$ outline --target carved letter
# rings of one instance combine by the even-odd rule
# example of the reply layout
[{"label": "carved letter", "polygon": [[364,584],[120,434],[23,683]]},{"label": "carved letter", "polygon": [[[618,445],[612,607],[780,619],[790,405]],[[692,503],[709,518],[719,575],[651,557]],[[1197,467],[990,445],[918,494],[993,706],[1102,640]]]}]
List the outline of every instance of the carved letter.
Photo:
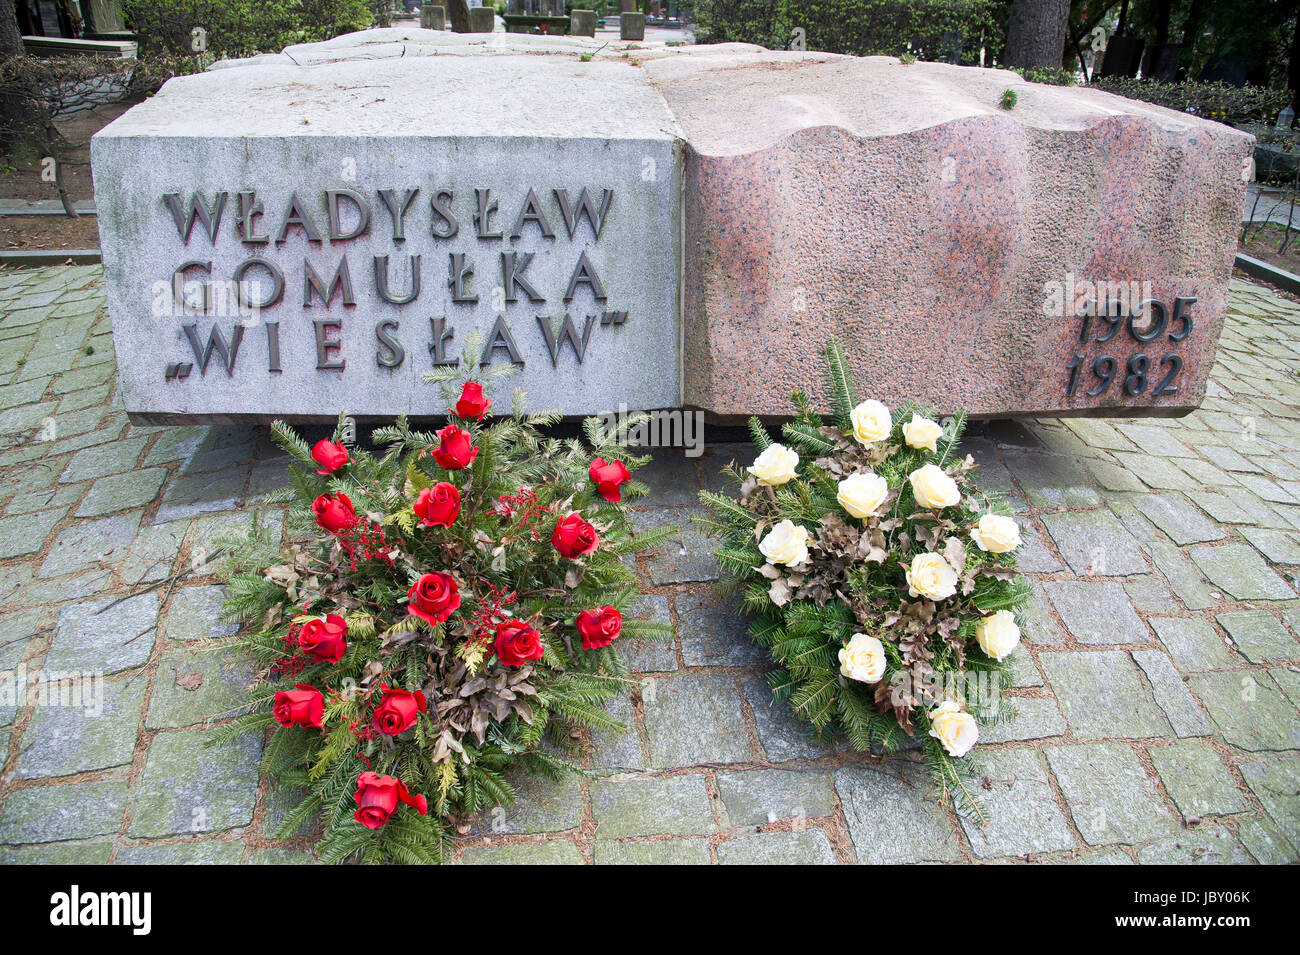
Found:
[{"label": "carved letter", "polygon": [[483,239],[503,238],[502,233],[498,231],[491,231],[490,217],[496,211],[498,203],[490,198],[491,189],[476,189],[477,205],[478,210],[474,218],[476,231],[478,238]]},{"label": "carved letter", "polygon": [[267,335],[268,357],[268,372],[278,373],[282,371],[280,363],[279,332],[279,322],[264,322]]},{"label": "carved letter", "polygon": [[472,264],[466,264],[466,256],[462,253],[450,253],[448,286],[452,293],[452,301],[456,303],[474,303],[478,302],[478,296],[466,287],[468,278],[473,275],[474,271]]},{"label": "carved letter", "polygon": [[458,222],[450,207],[450,203],[454,194],[446,189],[438,192],[431,202],[432,212],[446,224],[444,228],[440,229],[437,221],[433,221],[431,229],[433,236],[439,238],[451,238],[458,234],[459,226]]},{"label": "carved letter", "polygon": [[518,348],[503,316],[498,316],[489,336],[480,366],[485,367],[489,365],[492,357],[497,349],[505,349],[511,363],[523,366],[525,361],[520,357]]},{"label": "carved letter", "polygon": [[[352,190],[342,189],[340,190],[326,190],[329,236],[331,241],[346,241],[362,235],[369,227],[371,214],[369,206],[361,195]],[[340,198],[346,198],[356,206],[359,218],[357,224],[350,232],[344,233],[338,203]]]},{"label": "carved letter", "polygon": [[328,308],[335,293],[341,289],[342,295],[341,301],[344,306],[356,306],[356,301],[354,296],[348,261],[344,254],[327,289],[308,261],[304,261],[304,292],[303,307],[311,307],[314,292],[324,306]]},{"label": "carved letter", "polygon": [[376,336],[383,350],[376,353],[376,360],[379,367],[396,368],[403,363],[405,355],[403,347],[390,335],[390,331],[396,331],[398,327],[398,322],[394,320],[387,320],[379,324],[376,328]]},{"label": "carved letter", "polygon": [[180,203],[179,193],[168,193],[163,197],[184,243],[188,244],[194,223],[196,219],[201,222],[210,240],[214,244],[227,197],[227,192],[220,192],[216,194],[213,206],[209,208],[199,192],[194,192],[191,197],[187,216]]},{"label": "carved letter", "polygon": [[[283,273],[275,263],[261,257],[253,257],[245,260],[237,266],[233,274],[239,304],[242,308],[256,310],[266,309],[278,303],[283,294],[285,285]],[[262,302],[252,302],[248,293],[252,288],[245,288],[244,277],[248,269],[254,267],[262,267],[270,273],[272,280],[272,291]],[[253,287],[260,286],[260,283],[255,283]]]},{"label": "carved letter", "polygon": [[329,349],[341,349],[341,340],[327,338],[328,329],[341,329],[341,320],[334,318],[314,319],[318,370],[341,370],[345,368],[346,360],[340,357],[332,360],[329,356]]},{"label": "carved letter", "polygon": [[573,299],[578,284],[587,284],[597,301],[605,301],[607,297],[601,282],[584,251],[581,255],[578,263],[572,275],[563,299],[566,303]]},{"label": "carved letter", "polygon": [[554,367],[558,367],[558,357],[566,338],[571,344],[579,364],[583,362],[586,348],[597,319],[593,314],[586,317],[582,335],[580,340],[576,328],[566,312],[563,319],[562,333],[557,341],[550,317],[537,315],[537,321],[542,330],[546,345]]},{"label": "carved letter", "polygon": [[233,378],[233,370],[245,327],[241,324],[234,325],[229,343],[225,338],[218,326],[214,323],[210,331],[206,345],[200,345],[196,323],[183,325],[183,331],[191,347],[202,374],[205,374],[210,359],[214,351],[218,354],[228,375]]},{"label": "carved letter", "polygon": [[399,201],[395,196],[394,190],[390,189],[378,190],[378,195],[385,206],[392,221],[392,239],[396,242],[404,242],[404,217],[419,190],[418,187],[406,191]]},{"label": "carved letter", "polygon": [[292,193],[287,211],[276,242],[281,243],[285,242],[290,228],[299,227],[310,242],[321,242],[320,235],[310,216],[295,193]]},{"label": "carved letter", "polygon": [[173,303],[176,315],[190,315],[207,314],[211,307],[211,287],[206,281],[202,285],[201,305],[195,307],[185,301],[184,292],[185,283],[184,276],[189,269],[198,268],[209,274],[211,270],[211,261],[203,261],[191,260],[183,263],[174,271],[172,279]]},{"label": "carved letter", "polygon": [[446,328],[446,318],[431,318],[432,341],[429,347],[434,366],[453,366],[458,364],[458,358],[449,358],[446,353],[445,344],[453,338],[454,330]]},{"label": "carved letter", "polygon": [[257,233],[255,219],[264,214],[264,208],[262,202],[256,200],[256,193],[252,191],[239,192],[239,209],[236,224],[236,230],[242,242],[249,244],[263,244],[270,241],[269,235]]},{"label": "carved letter", "polygon": [[555,237],[534,190],[530,189],[513,227],[511,237],[518,239],[521,235],[523,225],[528,221],[534,222],[541,228],[542,234],[545,238],[551,239]]},{"label": "carved letter", "polygon": [[535,253],[519,253],[512,251],[501,252],[501,261],[502,281],[506,302],[516,302],[515,285],[521,287],[531,303],[541,302],[545,300],[527,280],[523,278],[522,272],[528,267]]},{"label": "carved letter", "polygon": [[599,239],[608,209],[612,199],[613,190],[607,189],[603,190],[600,206],[598,210],[594,209],[586,187],[581,190],[576,212],[571,208],[567,190],[555,189],[554,194],[560,206],[570,239],[574,238],[576,230],[585,214],[591,224],[594,238]]},{"label": "carved letter", "polygon": [[421,255],[412,255],[408,257],[410,261],[411,283],[409,295],[401,296],[391,295],[388,279],[388,255],[374,256],[375,283],[378,295],[386,302],[399,305],[406,304],[416,299],[421,291]]}]

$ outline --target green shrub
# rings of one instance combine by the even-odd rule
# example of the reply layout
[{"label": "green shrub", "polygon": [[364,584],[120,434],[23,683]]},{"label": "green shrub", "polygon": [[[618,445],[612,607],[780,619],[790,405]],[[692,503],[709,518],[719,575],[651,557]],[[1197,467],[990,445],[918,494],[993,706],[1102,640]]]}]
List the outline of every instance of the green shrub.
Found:
[{"label": "green shrub", "polygon": [[1011,69],[1030,82],[1050,85],[1069,86],[1074,85],[1075,77],[1073,71],[1064,68],[1042,67],[1012,67]]},{"label": "green shrub", "polygon": [[323,40],[369,26],[373,20],[367,0],[124,0],[123,7],[129,23],[139,36],[141,59],[159,56],[196,58],[198,51],[193,50],[192,31],[197,28],[205,31],[206,56],[210,58],[237,57],[256,53],[277,51],[290,44]]},{"label": "green shrub", "polygon": [[1107,77],[1094,80],[1092,87],[1235,126],[1255,123],[1270,124],[1290,99],[1289,92],[1250,85],[1236,87],[1220,82],[1207,83],[1190,81],[1174,83],[1124,77]]},{"label": "green shrub", "polygon": [[806,49],[857,55],[912,55],[927,60],[950,59],[959,53],[961,63],[978,62],[981,31],[1000,33],[993,18],[995,0],[700,0],[697,4],[697,42],[750,42],[776,49],[789,49],[795,27],[806,30]]}]

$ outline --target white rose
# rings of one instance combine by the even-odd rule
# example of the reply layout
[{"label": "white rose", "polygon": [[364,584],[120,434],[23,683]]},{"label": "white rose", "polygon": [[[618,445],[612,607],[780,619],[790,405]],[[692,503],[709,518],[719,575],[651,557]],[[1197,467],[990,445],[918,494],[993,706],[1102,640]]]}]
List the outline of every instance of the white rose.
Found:
[{"label": "white rose", "polygon": [[883,403],[873,399],[865,401],[853,408],[850,415],[854,437],[863,445],[887,439],[892,429],[892,421],[889,410]]},{"label": "white rose", "polygon": [[923,596],[936,601],[947,599],[955,594],[958,577],[956,572],[943,556],[933,553],[924,553],[915,555],[906,573],[910,596]]},{"label": "white rose", "polygon": [[943,428],[932,420],[913,414],[911,421],[901,426],[906,445],[915,449],[933,452],[937,451],[937,440],[943,433]]},{"label": "white rose", "polygon": [[978,728],[974,719],[969,713],[962,712],[958,704],[952,701],[945,701],[929,713],[930,726],[929,735],[938,739],[945,750],[951,756],[957,758],[966,755],[975,744],[978,738]]},{"label": "white rose", "polygon": [[886,666],[885,650],[880,640],[875,637],[860,633],[854,633],[848,644],[838,651],[841,674],[851,680],[870,684],[879,682],[885,674]]},{"label": "white rose", "polygon": [[870,517],[877,511],[888,495],[888,486],[885,479],[871,472],[852,474],[838,484],[837,500],[847,513],[856,518],[863,519]]},{"label": "white rose", "polygon": [[1021,542],[1019,525],[1011,518],[994,514],[985,514],[980,519],[977,526],[970,531],[971,538],[983,551],[998,554],[1009,552],[1020,546]]},{"label": "white rose", "polygon": [[1014,613],[1008,610],[999,610],[992,615],[984,618],[975,626],[976,642],[986,654],[996,660],[1000,661],[1007,657],[1020,643],[1020,630],[1015,620]]},{"label": "white rose", "polygon": [[763,539],[759,545],[759,549],[766,558],[773,563],[791,566],[800,564],[808,558],[808,550],[807,546],[808,532],[806,528],[796,525],[788,519],[780,521]]},{"label": "white rose", "polygon": [[772,486],[782,485],[795,477],[799,458],[797,452],[778,443],[772,443],[764,450],[747,470],[762,484]]},{"label": "white rose", "polygon": [[961,495],[955,481],[940,468],[933,464],[928,464],[910,474],[909,477],[917,504],[926,508],[936,509],[955,505],[961,501]]}]

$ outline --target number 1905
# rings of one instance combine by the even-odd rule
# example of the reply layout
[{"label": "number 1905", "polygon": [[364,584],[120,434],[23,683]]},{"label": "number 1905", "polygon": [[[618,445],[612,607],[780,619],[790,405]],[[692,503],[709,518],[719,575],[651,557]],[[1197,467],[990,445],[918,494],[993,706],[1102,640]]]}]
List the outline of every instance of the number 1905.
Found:
[{"label": "number 1905", "polygon": [[[1191,335],[1193,324],[1190,308],[1197,298],[1191,296],[1175,297],[1173,311],[1153,298],[1139,303],[1125,316],[1119,303],[1108,303],[1102,314],[1096,316],[1087,310],[1082,316],[1079,343],[1088,344],[1092,321],[1099,319],[1104,323],[1093,342],[1100,343],[1110,342],[1121,328],[1125,328],[1132,339],[1143,344],[1151,343],[1168,330],[1168,340],[1179,343]],[[1145,394],[1152,379],[1156,379],[1149,393],[1152,398],[1177,393],[1175,380],[1183,365],[1183,359],[1171,351],[1154,360],[1143,353],[1132,354],[1125,362],[1111,354],[1102,354],[1091,361],[1090,368],[1095,384],[1082,392],[1091,398],[1105,394],[1117,380],[1124,395],[1135,397]],[[1080,391],[1082,372],[1090,366],[1084,353],[1076,352],[1066,367],[1068,373],[1067,396],[1072,397]],[[1135,321],[1148,309],[1152,314],[1146,328],[1135,328]]]}]

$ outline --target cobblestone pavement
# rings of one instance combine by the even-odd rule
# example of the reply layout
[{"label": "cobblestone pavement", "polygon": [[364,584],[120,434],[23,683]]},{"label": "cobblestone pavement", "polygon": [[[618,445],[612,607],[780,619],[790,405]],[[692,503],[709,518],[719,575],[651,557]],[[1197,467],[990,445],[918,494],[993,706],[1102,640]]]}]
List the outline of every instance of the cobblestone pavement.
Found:
[{"label": "cobblestone pavement", "polygon": [[[594,749],[591,778],[526,783],[516,806],[487,818],[456,847],[459,862],[880,862],[1017,860],[1111,863],[1297,861],[1300,841],[1300,378],[1300,308],[1259,287],[1238,283],[1205,408],[1181,420],[1003,422],[968,442],[987,484],[1005,492],[1023,516],[1027,541],[1022,560],[1037,589],[1016,665],[1015,716],[984,732],[982,793],[992,821],[982,829],[927,800],[924,779],[908,755],[880,760],[819,743],[768,697],[761,663],[732,607],[715,597],[709,544],[688,525],[696,494],[731,456],[749,459],[747,446],[713,446],[702,459],[659,455],[645,477],[655,490],[636,517],[644,525],[672,522],[684,528],[676,544],[641,560],[645,614],[677,623],[676,643],[625,647],[644,679],[640,694],[620,710],[636,731]],[[259,781],[257,740],[204,749],[204,718],[237,704],[250,670],[222,647],[232,631],[215,620],[220,591],[203,564],[214,535],[251,517],[258,495],[280,482],[283,464],[261,428],[129,426],[114,395],[112,345],[97,268],[63,267],[0,275],[0,668],[44,674],[102,674],[102,698],[0,701],[0,860],[7,862],[309,862],[308,841],[278,844],[267,837],[290,797]],[[283,513],[263,510],[256,519],[282,524]]]}]

